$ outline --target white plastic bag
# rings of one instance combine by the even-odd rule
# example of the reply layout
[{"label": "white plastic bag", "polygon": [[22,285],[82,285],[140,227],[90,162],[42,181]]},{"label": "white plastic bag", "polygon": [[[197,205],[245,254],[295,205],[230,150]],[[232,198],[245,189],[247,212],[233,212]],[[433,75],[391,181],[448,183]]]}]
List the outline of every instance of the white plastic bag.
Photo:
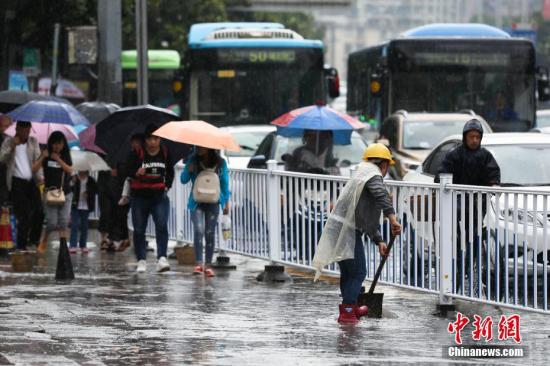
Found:
[{"label": "white plastic bag", "polygon": [[232,235],[231,226],[231,219],[229,215],[222,215],[221,221],[222,233],[224,240],[228,240],[231,239]]}]

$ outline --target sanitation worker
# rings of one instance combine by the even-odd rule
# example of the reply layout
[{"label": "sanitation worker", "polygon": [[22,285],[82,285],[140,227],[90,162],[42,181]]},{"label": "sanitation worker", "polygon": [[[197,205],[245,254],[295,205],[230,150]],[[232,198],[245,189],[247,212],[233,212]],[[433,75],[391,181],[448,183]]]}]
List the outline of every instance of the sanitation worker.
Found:
[{"label": "sanitation worker", "polygon": [[363,245],[363,234],[367,235],[373,243],[378,246],[380,254],[384,256],[388,254],[386,245],[379,230],[381,213],[389,219],[392,235],[398,235],[401,231],[401,226],[397,220],[390,196],[384,185],[383,178],[394,161],[388,148],[381,143],[368,145],[363,155],[363,161],[359,164],[355,173],[345,186],[332,211],[323,230],[316,253],[313,259],[313,266],[318,270],[314,279],[318,279],[324,266],[337,261],[340,268],[340,288],[343,302],[339,306],[339,312],[338,323],[343,324],[356,324],[359,318],[367,314],[368,310],[366,306],[357,307],[357,300],[363,282],[366,276],[366,266],[365,253]]},{"label": "sanitation worker", "polygon": [[[439,182],[439,174],[448,173],[453,174],[453,184],[484,186],[500,186],[501,174],[500,167],[491,152],[481,146],[483,135],[482,123],[476,119],[471,119],[465,123],[463,130],[463,138],[462,143],[447,153],[439,168],[434,182]],[[469,279],[470,263],[477,264],[479,256],[479,248],[484,240],[485,229],[481,227],[487,210],[487,199],[486,194],[481,194],[481,210],[478,209],[478,193],[466,192],[463,205],[461,201],[461,197],[457,197],[456,212],[457,221],[456,226],[457,230],[456,235],[457,239],[456,252],[456,275],[455,286],[457,292],[464,287],[462,283],[473,282]],[[501,269],[500,284],[500,294],[503,295],[504,271]],[[470,242],[473,237],[473,253],[471,253]],[[472,199],[473,207],[470,208],[470,195],[473,195]],[[496,290],[496,282],[490,287]],[[500,267],[504,269],[502,261]],[[477,214],[481,211],[481,217]]]}]

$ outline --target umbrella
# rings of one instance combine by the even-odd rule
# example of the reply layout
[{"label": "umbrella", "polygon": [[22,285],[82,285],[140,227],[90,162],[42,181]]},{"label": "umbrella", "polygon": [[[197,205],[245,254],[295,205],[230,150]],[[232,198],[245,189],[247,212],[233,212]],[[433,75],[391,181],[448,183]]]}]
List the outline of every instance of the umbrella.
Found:
[{"label": "umbrella", "polygon": [[82,124],[89,125],[89,121],[78,111],[71,105],[53,101],[31,101],[6,114],[16,121],[28,121],[40,123],[54,123],[72,125],[72,126]]},{"label": "umbrella", "polygon": [[78,171],[103,171],[110,170],[110,168],[104,160],[94,152],[84,151],[79,150],[71,149],[70,154],[71,152],[72,166],[73,170]]},{"label": "umbrella", "polygon": [[[109,160],[115,162],[121,162],[125,161],[131,148],[130,144],[132,135],[139,133],[144,133],[146,126],[152,123],[159,127],[168,122],[177,119],[177,115],[170,111],[165,109],[149,105],[143,105],[139,106],[122,108],[116,111],[108,117],[96,125],[96,131],[95,144],[106,152],[109,156]],[[189,153],[190,147],[170,141],[164,141],[164,144],[169,151],[173,159],[174,163],[185,156]]]},{"label": "umbrella", "polygon": [[[64,134],[68,141],[78,140],[78,134],[72,126],[64,124],[50,123],[42,123],[32,122],[31,125],[32,126],[30,135],[36,138],[39,144],[47,144],[47,141],[50,134],[55,131],[59,131]],[[5,133],[10,136],[15,136],[15,132],[16,124],[12,124],[6,131]]]},{"label": "umbrella", "polygon": [[76,108],[79,111],[93,124],[97,123],[104,119],[120,108],[119,106],[113,103],[107,103],[96,101],[92,102],[85,102],[77,105]]},{"label": "umbrella", "polygon": [[[83,91],[79,88],[72,82],[66,79],[61,79],[61,78],[57,80],[57,86],[55,91],[55,95],[68,98],[79,99],[85,99],[86,97]],[[38,87],[39,93],[49,94],[51,89],[51,77],[39,78]]]},{"label": "umbrella", "polygon": [[223,149],[231,151],[239,151],[240,147],[229,132],[224,131],[206,122],[200,121],[180,121],[170,122],[164,125],[154,132],[154,135],[174,141],[187,144],[205,147],[213,149]]},{"label": "umbrella", "polygon": [[77,125],[72,127],[77,134],[78,138],[74,140],[69,143],[69,148],[78,147],[80,147],[80,134],[90,126],[82,125]]},{"label": "umbrella", "polygon": [[62,98],[25,91],[19,90],[6,90],[0,92],[0,113],[5,113],[9,112],[22,105],[30,101],[35,100],[50,100],[57,101],[61,103],[69,104],[71,103]]},{"label": "umbrella", "polygon": [[277,133],[281,135],[290,137],[303,135],[304,130],[328,130],[333,131],[335,144],[350,144],[351,131],[363,128],[367,125],[346,114],[337,111],[329,107],[314,105],[293,110],[279,117],[270,123],[277,126]]},{"label": "umbrella", "polygon": [[96,130],[96,125],[91,125],[83,131],[79,133],[80,143],[80,148],[98,153],[102,154],[106,154],[106,152],[95,144]]}]

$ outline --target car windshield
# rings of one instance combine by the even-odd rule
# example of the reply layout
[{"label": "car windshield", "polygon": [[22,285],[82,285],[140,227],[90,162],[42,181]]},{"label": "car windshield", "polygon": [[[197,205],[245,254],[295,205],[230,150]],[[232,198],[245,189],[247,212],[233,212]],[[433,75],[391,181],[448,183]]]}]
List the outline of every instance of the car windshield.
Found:
[{"label": "car windshield", "polygon": [[[333,154],[335,159],[337,159],[336,165],[340,166],[343,162],[347,161],[351,165],[360,163],[364,151],[367,145],[358,134],[354,133],[351,138],[351,144],[345,145],[333,145]],[[301,137],[286,137],[278,136],[275,153],[275,158],[278,162],[282,161],[282,155],[287,154],[291,154],[298,147],[303,146],[303,142]],[[343,164],[347,166],[347,163]]]},{"label": "car windshield", "polygon": [[458,120],[456,121],[432,122],[410,122],[408,121],[403,124],[403,148],[408,149],[431,149],[437,145],[443,139],[448,136],[456,134],[461,134],[464,126],[464,120]]},{"label": "car windshield", "polygon": [[550,144],[539,145],[531,144],[516,144],[512,145],[503,145],[483,146],[492,153],[500,167],[501,171],[501,183],[504,185],[523,185],[527,186],[550,185],[550,159],[547,158],[550,153]]},{"label": "car windshield", "polygon": [[550,114],[547,114],[543,115],[538,115],[537,118],[537,127],[550,127]]},{"label": "car windshield", "polygon": [[226,151],[226,155],[230,157],[251,157],[258,148],[260,144],[263,139],[269,132],[268,130],[259,130],[257,131],[231,131],[231,134],[240,146],[241,150],[238,152]]}]

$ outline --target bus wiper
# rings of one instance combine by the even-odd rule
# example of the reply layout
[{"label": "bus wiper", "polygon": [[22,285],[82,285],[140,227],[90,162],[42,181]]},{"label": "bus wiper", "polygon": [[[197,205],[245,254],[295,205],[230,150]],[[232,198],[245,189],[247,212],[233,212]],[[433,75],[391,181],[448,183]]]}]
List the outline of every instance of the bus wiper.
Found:
[{"label": "bus wiper", "polygon": [[238,145],[244,150],[255,151],[255,149],[249,146],[245,145]]},{"label": "bus wiper", "polygon": [[411,150],[428,150],[431,148],[427,148],[418,146],[413,146],[415,147],[407,147],[404,149]]},{"label": "bus wiper", "polygon": [[503,187],[521,187],[525,186],[523,184],[515,183],[501,183],[500,186]]}]

